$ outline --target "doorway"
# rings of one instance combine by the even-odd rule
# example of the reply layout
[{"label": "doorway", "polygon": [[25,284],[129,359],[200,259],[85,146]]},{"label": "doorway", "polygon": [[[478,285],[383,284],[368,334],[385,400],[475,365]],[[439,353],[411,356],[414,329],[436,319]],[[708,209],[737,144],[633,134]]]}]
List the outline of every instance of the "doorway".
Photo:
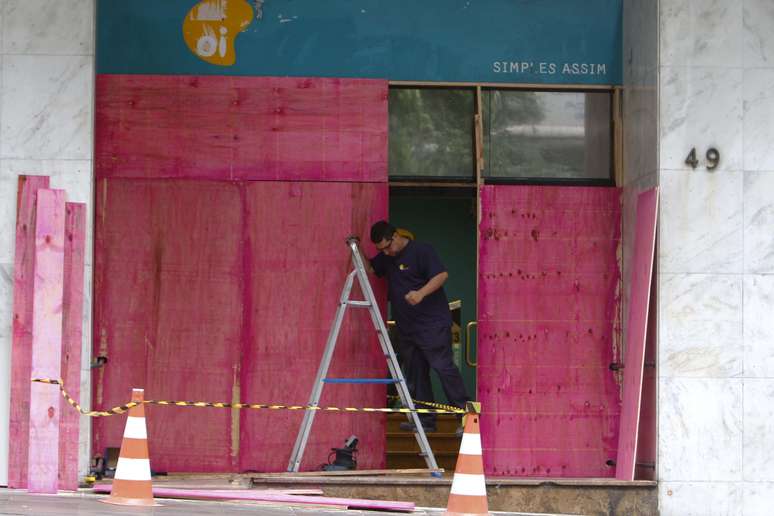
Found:
[{"label": "doorway", "polygon": [[[469,324],[476,321],[477,306],[476,299],[476,217],[477,209],[475,189],[465,188],[427,187],[404,187],[390,188],[389,213],[391,222],[398,227],[410,231],[417,240],[431,243],[449,272],[449,278],[444,286],[450,304],[459,306],[459,321],[454,329],[453,352],[455,362],[462,374],[468,394],[475,398],[476,389],[474,328]],[[435,400],[442,403],[447,402],[439,381],[433,371],[432,375]]]}]

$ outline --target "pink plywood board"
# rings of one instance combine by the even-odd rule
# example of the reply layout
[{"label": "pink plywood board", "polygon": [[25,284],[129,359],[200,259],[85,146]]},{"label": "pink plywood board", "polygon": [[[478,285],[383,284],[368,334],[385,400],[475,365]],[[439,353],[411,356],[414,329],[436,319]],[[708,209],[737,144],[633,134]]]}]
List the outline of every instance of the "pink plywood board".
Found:
[{"label": "pink plywood board", "polygon": [[627,316],[627,331],[621,424],[617,459],[616,478],[620,480],[634,480],[642,389],[644,362],[656,233],[656,227],[658,208],[658,189],[654,188],[638,194],[633,261],[630,280],[631,290],[629,309]]},{"label": "pink plywood board", "polygon": [[[80,400],[81,367],[81,358],[83,341],[84,283],[84,266],[86,215],[86,205],[81,203],[66,203],[64,253],[63,331],[61,362],[61,376],[70,395],[76,400]],[[59,489],[70,490],[78,490],[78,458],[80,413],[63,403],[60,418],[59,469]]]},{"label": "pink plywood board", "polygon": [[[127,402],[126,394],[132,386],[144,388],[147,399],[210,401],[233,401],[240,349],[242,309],[241,205],[239,184],[205,181],[99,180],[99,189],[95,286],[95,354],[108,356],[107,365],[96,370],[94,407],[109,407]],[[146,411],[151,462],[155,471],[230,471],[234,465],[231,412],[227,410],[149,406]],[[106,418],[94,421],[95,452],[120,445],[124,425],[116,418]]]},{"label": "pink plywood board", "polygon": [[[353,232],[365,240],[370,223],[386,216],[387,185],[383,184],[253,182],[249,183],[188,180],[99,179],[98,183],[95,275],[95,354],[107,354],[109,363],[95,372],[95,408],[123,404],[127,385],[145,386],[148,398],[217,401],[240,401],[258,403],[306,403],[348,265],[345,237]],[[156,471],[284,471],[301,413],[246,411],[236,416],[241,433],[232,430],[233,415],[229,410],[148,406],[150,459]],[[352,432],[368,445],[360,456],[361,467],[383,468],[384,417],[377,415],[350,414],[333,417],[318,415],[307,455],[313,468],[326,460],[330,447],[339,445]],[[386,367],[366,313],[346,323],[334,362],[337,373],[367,376],[384,376]],[[384,403],[384,387],[329,386],[322,402],[358,406]],[[120,445],[123,426],[112,417],[94,421],[95,452]]]},{"label": "pink plywood board", "polygon": [[186,76],[182,77],[153,76],[98,75],[96,89],[95,167],[97,177],[172,178],[341,181],[387,181],[387,81],[365,79]]},{"label": "pink plywood board", "polygon": [[[242,385],[244,392],[259,397],[259,402],[307,403],[346,274],[350,269],[349,251],[343,240],[349,234],[357,234],[366,243],[371,222],[387,216],[387,186],[380,184],[254,182],[247,187],[249,211],[247,239],[252,266],[249,282],[252,286],[249,304],[251,316],[242,365]],[[338,446],[352,433],[359,437],[362,446],[358,461],[363,469],[384,468],[384,442],[385,418],[379,414],[317,414],[301,468],[314,470],[326,461],[331,447]],[[298,431],[303,414],[299,412],[250,412],[242,413],[241,470],[280,471],[287,467],[293,439]],[[349,311],[343,325],[329,375],[333,377],[387,377],[386,366],[370,319],[366,311]],[[327,385],[320,404],[339,406],[384,406],[385,387],[376,385]]]},{"label": "pink plywood board", "polygon": [[9,440],[12,444],[9,448],[8,479],[8,486],[12,488],[27,488],[27,466],[28,462],[30,381],[32,352],[32,329],[33,311],[36,196],[38,190],[49,186],[49,178],[42,176],[22,176],[18,180],[14,273],[13,327],[11,366],[11,384]]},{"label": "pink plywood board", "polygon": [[[35,264],[33,310],[32,355],[31,372],[32,378],[60,378],[62,341],[65,228],[65,191],[59,190],[39,189],[37,197],[35,239]],[[56,493],[58,488],[60,404],[61,398],[57,385],[30,383],[30,410],[28,466],[28,491],[36,493]]]},{"label": "pink plywood board", "polygon": [[[329,505],[338,506],[344,509],[357,509],[404,512],[413,512],[415,507],[414,502],[344,498],[298,495],[267,491],[251,490],[220,490],[186,489],[158,487],[153,487],[153,496],[168,498],[211,500],[236,500],[259,501],[305,505]],[[112,485],[102,484],[94,485],[94,491],[100,493],[111,493]]]},{"label": "pink plywood board", "polygon": [[482,192],[482,210],[479,282],[478,396],[482,404],[482,438],[486,474],[496,476],[606,477],[614,474],[606,462],[615,457],[620,410],[619,390],[608,364],[614,361],[620,273],[616,256],[620,238],[620,190],[613,188],[513,186],[485,186]]}]

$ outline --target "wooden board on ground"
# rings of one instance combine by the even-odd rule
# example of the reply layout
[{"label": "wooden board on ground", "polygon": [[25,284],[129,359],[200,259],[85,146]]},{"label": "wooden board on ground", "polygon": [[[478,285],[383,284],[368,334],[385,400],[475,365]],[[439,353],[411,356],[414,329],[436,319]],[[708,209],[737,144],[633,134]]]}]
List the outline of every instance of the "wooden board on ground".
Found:
[{"label": "wooden board on ground", "polygon": [[385,469],[363,470],[327,471],[316,471],[298,472],[294,473],[290,472],[270,473],[252,475],[252,479],[302,476],[306,477],[315,476],[376,476],[399,475],[412,475],[421,474],[444,473],[444,468],[434,470],[428,469],[420,468],[418,469]]},{"label": "wooden board on ground", "polygon": [[[277,494],[272,492],[253,490],[194,490],[153,487],[153,497],[168,498],[222,500],[239,500],[262,501],[284,503],[339,506],[340,508],[359,509],[368,509],[407,512],[413,512],[415,504],[411,502],[390,501],[314,496],[308,496]],[[94,485],[95,492],[104,493],[110,492],[112,486],[106,484]]]}]

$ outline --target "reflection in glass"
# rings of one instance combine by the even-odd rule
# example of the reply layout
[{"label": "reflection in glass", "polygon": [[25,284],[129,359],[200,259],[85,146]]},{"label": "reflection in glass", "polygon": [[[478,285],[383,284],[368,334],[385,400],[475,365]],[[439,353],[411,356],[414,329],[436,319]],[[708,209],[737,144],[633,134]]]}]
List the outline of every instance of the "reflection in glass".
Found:
[{"label": "reflection in glass", "polygon": [[392,179],[402,177],[428,177],[472,180],[475,175],[473,155],[473,123],[475,92],[469,89],[425,89],[391,88],[389,95],[389,175]]},{"label": "reflection in glass", "polygon": [[610,94],[606,92],[596,93],[568,92],[535,92],[515,90],[484,90],[482,94],[484,133],[485,177],[493,178],[586,179],[609,179],[611,175],[611,161]]}]

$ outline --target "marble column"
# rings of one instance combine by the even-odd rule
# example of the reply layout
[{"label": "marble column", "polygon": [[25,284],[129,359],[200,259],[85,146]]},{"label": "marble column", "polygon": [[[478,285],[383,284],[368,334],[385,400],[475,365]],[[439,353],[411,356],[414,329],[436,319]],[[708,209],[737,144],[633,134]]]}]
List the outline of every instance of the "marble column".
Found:
[{"label": "marble column", "polygon": [[[68,201],[87,202],[89,214],[85,292],[90,293],[91,278],[92,162],[93,152],[94,0],[2,0],[0,4],[0,388],[0,484],[7,483],[8,409],[9,399],[12,291],[17,175],[22,174],[50,175],[52,187],[66,189]],[[88,402],[88,358],[90,354],[90,302],[86,307],[84,323],[84,359],[82,401]],[[81,473],[88,468],[88,425],[84,424],[82,431]]]}]

